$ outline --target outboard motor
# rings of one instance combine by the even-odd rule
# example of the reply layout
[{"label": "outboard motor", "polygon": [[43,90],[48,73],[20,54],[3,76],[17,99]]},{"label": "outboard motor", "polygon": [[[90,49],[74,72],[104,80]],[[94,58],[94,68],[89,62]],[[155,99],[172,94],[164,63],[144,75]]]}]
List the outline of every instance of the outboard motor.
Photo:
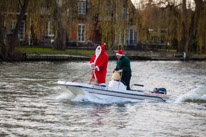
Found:
[{"label": "outboard motor", "polygon": [[153,89],[152,93],[163,94],[167,94],[167,92],[165,88],[154,88],[154,91]]}]

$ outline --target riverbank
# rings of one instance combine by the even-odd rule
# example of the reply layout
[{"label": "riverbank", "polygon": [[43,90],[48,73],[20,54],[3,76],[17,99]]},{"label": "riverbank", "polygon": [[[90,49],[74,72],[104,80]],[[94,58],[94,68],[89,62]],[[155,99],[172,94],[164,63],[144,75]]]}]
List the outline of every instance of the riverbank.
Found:
[{"label": "riverbank", "polygon": [[[14,60],[17,61],[89,61],[94,54],[94,50],[80,49],[68,49],[64,51],[58,50],[54,50],[51,48],[40,48],[22,47],[18,47],[17,50],[19,55],[17,56],[19,57]],[[196,61],[201,61],[206,60],[206,55],[202,55],[192,54],[191,53],[187,54],[180,53],[168,51],[169,52],[161,52],[145,51],[125,50],[124,51],[125,55],[129,57],[132,60],[157,60],[155,61],[162,60],[167,61],[182,60],[191,61],[189,60]],[[116,60],[116,55],[115,55],[117,50],[109,50],[105,51],[107,52],[109,56],[109,60]]]},{"label": "riverbank", "polygon": [[[173,61],[177,60],[182,61],[201,61],[206,60],[206,57],[204,56],[189,55],[184,58],[184,56],[180,54],[175,54],[155,53],[151,53],[145,54],[147,53],[138,52],[138,54],[134,54],[126,53],[126,57],[127,55],[130,59],[131,60],[152,60],[161,61],[159,60],[168,61]],[[92,56],[91,55],[87,56],[79,55],[61,54],[42,54],[44,53],[38,54],[33,54],[30,53],[26,54],[25,55],[23,60],[26,61],[88,61],[90,60]],[[116,60],[116,56],[114,54],[110,54],[109,52],[109,60]]]},{"label": "riverbank", "polygon": [[125,51],[125,54],[129,57],[130,57],[131,60],[158,60],[173,61],[178,60],[191,61],[189,60],[194,61],[201,61],[206,60],[206,55],[201,55],[189,53],[187,54],[175,52],[161,52],[145,51]]}]

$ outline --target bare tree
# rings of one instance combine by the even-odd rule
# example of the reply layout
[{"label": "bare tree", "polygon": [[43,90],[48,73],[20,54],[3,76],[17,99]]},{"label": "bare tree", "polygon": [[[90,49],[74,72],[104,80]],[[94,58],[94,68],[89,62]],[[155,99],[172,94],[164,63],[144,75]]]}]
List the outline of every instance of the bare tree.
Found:
[{"label": "bare tree", "polygon": [[[20,27],[21,23],[25,16],[26,11],[29,3],[29,0],[10,0],[6,1],[1,1],[1,3],[0,8],[2,9],[0,14],[2,19],[4,18],[4,22],[7,18],[6,16],[10,10],[11,13],[16,13],[11,17],[17,19],[17,21],[14,29],[11,33],[7,35],[7,43],[5,43],[5,37],[2,31],[2,34],[0,40],[1,38],[1,44],[2,58],[4,58],[6,60],[13,60],[14,58],[15,47],[18,46],[19,46],[18,31]],[[1,28],[3,25],[5,30],[6,28],[6,26],[1,24]],[[19,14],[15,14],[18,13],[19,11]]]},{"label": "bare tree", "polygon": [[13,33],[12,32],[9,36],[8,34],[8,48],[7,57],[5,57],[12,60],[14,56],[14,51],[16,46],[19,46],[18,31],[20,27],[22,21],[25,15],[29,2],[29,0],[22,0],[24,1],[19,0],[18,3],[19,1],[20,9],[20,14],[17,18],[17,22],[14,30]]}]

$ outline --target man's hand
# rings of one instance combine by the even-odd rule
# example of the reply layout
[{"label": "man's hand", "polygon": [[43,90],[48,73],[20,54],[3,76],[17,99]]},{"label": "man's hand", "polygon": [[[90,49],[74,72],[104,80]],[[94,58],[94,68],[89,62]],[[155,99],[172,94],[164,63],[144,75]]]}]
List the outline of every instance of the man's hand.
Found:
[{"label": "man's hand", "polygon": [[95,66],[94,64],[91,64],[91,65],[92,70]]},{"label": "man's hand", "polygon": [[116,71],[120,73],[124,70],[121,69],[121,70]]},{"label": "man's hand", "polygon": [[92,70],[95,70],[96,68],[96,66],[94,65],[92,65]]}]

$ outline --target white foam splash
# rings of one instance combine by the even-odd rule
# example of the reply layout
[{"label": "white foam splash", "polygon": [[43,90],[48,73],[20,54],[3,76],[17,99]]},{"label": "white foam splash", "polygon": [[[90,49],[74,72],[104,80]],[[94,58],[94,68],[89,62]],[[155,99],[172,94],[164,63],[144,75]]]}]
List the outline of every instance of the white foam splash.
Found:
[{"label": "white foam splash", "polygon": [[187,100],[195,100],[206,101],[206,86],[205,86],[200,85],[196,86],[196,88],[191,90],[191,91],[185,94],[179,96],[175,102],[176,103],[181,103]]},{"label": "white foam splash", "polygon": [[[102,96],[101,98],[95,97],[97,96],[87,94],[83,95],[81,94],[74,96],[75,95],[68,93],[70,92],[65,92],[61,93],[58,97],[57,95],[56,99],[63,100],[70,100],[76,102],[88,102],[101,104],[105,104],[120,103],[124,103],[129,101],[126,99],[121,98],[107,97]],[[130,102],[140,102],[137,100],[130,100]]]},{"label": "white foam splash", "polygon": [[74,97],[69,94],[64,92],[62,93],[56,97],[57,100],[61,100],[68,99],[70,100]]}]

